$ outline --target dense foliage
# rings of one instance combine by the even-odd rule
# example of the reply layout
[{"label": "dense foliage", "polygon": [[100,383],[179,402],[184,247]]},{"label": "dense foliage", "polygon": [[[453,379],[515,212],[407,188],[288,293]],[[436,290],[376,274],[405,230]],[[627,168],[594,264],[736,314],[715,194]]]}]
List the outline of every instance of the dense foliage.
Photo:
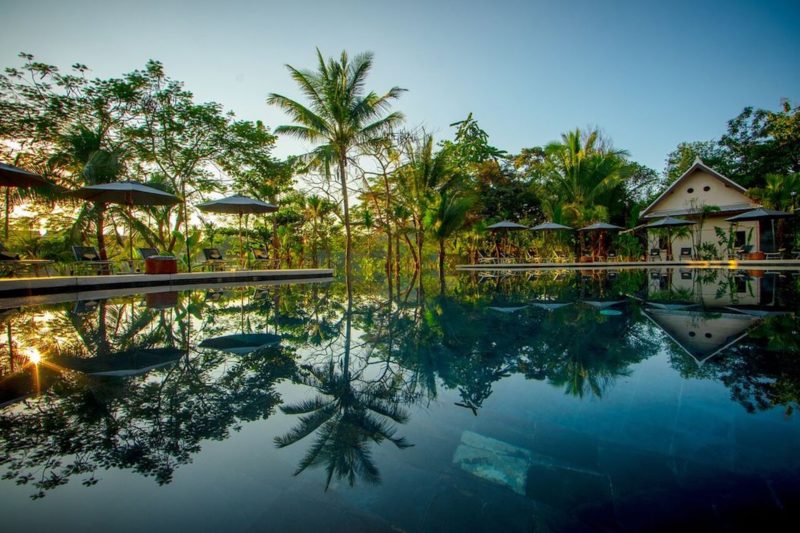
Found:
[{"label": "dense foliage", "polygon": [[[179,256],[185,265],[204,246],[218,246],[233,256],[239,253],[236,229],[220,218],[195,211],[194,204],[220,194],[239,193],[280,205],[276,215],[247,219],[246,248],[269,246],[273,264],[297,267],[344,264],[345,270],[371,269],[380,262],[394,276],[432,266],[436,256],[442,275],[449,256],[472,261],[504,236],[487,232],[486,227],[503,219],[531,225],[547,220],[576,227],[601,221],[634,228],[641,209],[698,158],[750,189],[753,197],[772,208],[793,210],[800,187],[800,109],[784,101],[778,110],[747,108],[729,122],[721,138],[681,143],[667,157],[663,175],[635,161],[599,129],[570,130],[549,145],[524,148],[514,155],[494,146],[472,113],[452,125],[452,138],[436,139],[422,128],[406,128],[402,113],[391,109],[404,91],[396,86],[381,94],[367,88],[373,59],[370,53],[326,59],[319,50],[313,71],[287,66],[303,99],[270,93],[266,101],[287,113],[291,123],[273,130],[260,122],[237,119],[217,102],[200,103],[181,83],[168,77],[162,64],[151,60],[141,69],[110,79],[90,78],[87,66],[76,63],[68,73],[21,53],[21,66],[6,69],[0,80],[0,159],[42,174],[70,191],[83,185],[128,180],[145,183],[176,194],[182,200],[178,206],[138,208],[132,216],[120,206],[67,201],[62,191],[7,190],[4,245],[24,255],[69,260],[71,244],[97,244],[103,255],[120,256],[130,227],[137,243]],[[566,235],[544,236],[527,233],[510,236],[511,245],[549,250],[573,249]],[[272,154],[277,135],[292,135],[309,143],[309,152],[280,162]],[[635,239],[622,234],[615,246],[626,255],[637,256],[642,252]]]}]

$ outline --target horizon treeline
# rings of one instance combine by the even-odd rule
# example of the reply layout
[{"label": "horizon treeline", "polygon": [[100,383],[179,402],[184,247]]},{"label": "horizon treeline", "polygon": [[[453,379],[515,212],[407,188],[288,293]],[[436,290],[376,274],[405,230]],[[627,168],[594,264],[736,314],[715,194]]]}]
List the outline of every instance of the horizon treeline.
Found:
[{"label": "horizon treeline", "polygon": [[[172,79],[157,60],[117,78],[93,79],[87,66],[78,62],[66,71],[23,53],[19,65],[6,68],[0,78],[0,160],[39,173],[65,189],[131,179],[174,193],[183,201],[176,207],[139,207],[131,215],[119,206],[65,201],[62,193],[7,189],[2,244],[22,255],[68,261],[72,244],[96,244],[106,256],[121,255],[130,226],[137,244],[181,256],[182,250],[218,246],[238,254],[235,223],[195,211],[193,206],[216,194],[240,193],[279,205],[277,214],[249,218],[246,249],[267,247],[276,265],[294,267],[343,264],[347,273],[382,263],[387,273],[414,272],[430,266],[436,256],[443,275],[448,257],[473,258],[494,239],[485,227],[504,219],[531,225],[547,220],[576,227],[601,221],[631,228],[637,224],[639,212],[698,158],[747,188],[753,197],[770,208],[792,210],[800,187],[800,108],[783,99],[775,110],[748,107],[729,121],[719,139],[684,141],[666,156],[662,172],[638,163],[600,129],[565,129],[559,140],[509,153],[494,144],[468,109],[441,139],[406,122],[401,110],[403,90],[399,86],[372,91],[368,77],[374,59],[371,53],[326,58],[318,49],[314,68],[288,66],[287,73],[297,84],[299,99],[264,91],[265,104],[280,108],[289,118],[287,125],[242,119],[215,102],[199,102],[182,82]],[[278,135],[290,135],[307,142],[309,152],[282,159],[272,155]],[[557,238],[537,245],[564,245]],[[25,206],[9,218],[15,205]]]}]

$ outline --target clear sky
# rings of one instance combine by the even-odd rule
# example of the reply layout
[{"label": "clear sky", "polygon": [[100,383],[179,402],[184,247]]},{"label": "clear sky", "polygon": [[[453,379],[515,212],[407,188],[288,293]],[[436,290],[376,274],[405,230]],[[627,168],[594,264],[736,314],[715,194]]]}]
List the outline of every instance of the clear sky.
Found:
[{"label": "clear sky", "polygon": [[[140,67],[150,58],[162,61],[171,77],[184,81],[199,99],[218,101],[244,119],[261,120],[273,128],[287,119],[264,102],[269,91],[300,97],[283,66],[314,67],[316,46],[326,55],[371,50],[376,56],[369,87],[379,92],[395,85],[408,89],[397,105],[412,126],[424,125],[439,137],[452,135],[448,125],[472,111],[495,145],[510,152],[551,141],[568,129],[597,125],[636,160],[661,171],[667,154],[680,142],[720,137],[727,122],[748,105],[776,109],[782,97],[800,104],[800,0],[704,1],[593,0],[527,1],[357,1],[353,0],[213,1],[178,2],[172,1],[0,0],[0,66],[18,65],[17,52],[32,52],[41,61],[66,67],[77,61],[88,65],[98,77],[113,77]],[[280,139],[275,155],[284,156],[304,150],[295,140]]]}]

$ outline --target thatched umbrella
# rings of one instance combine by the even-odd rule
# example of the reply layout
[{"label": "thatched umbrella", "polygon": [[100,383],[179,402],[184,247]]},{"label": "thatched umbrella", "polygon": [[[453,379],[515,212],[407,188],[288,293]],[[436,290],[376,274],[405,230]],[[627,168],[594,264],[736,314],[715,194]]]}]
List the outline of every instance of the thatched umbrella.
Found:
[{"label": "thatched umbrella", "polygon": [[771,223],[773,246],[773,251],[777,251],[777,242],[775,232],[775,219],[791,218],[795,215],[791,213],[769,209],[761,207],[726,219],[728,221],[734,223],[745,221],[757,221],[770,219]]},{"label": "thatched umbrella", "polygon": [[647,224],[645,227],[649,229],[660,229],[665,228],[667,232],[667,259],[668,261],[672,259],[672,251],[671,228],[692,225],[696,224],[694,221],[667,216],[664,218],[652,223]]},{"label": "thatched umbrella", "polygon": [[242,237],[242,220],[244,214],[260,214],[273,212],[277,211],[278,207],[272,204],[240,195],[234,195],[229,197],[207,202],[197,205],[199,209],[209,212],[227,214],[234,214],[238,215],[239,221],[239,239],[242,265],[245,261],[245,255]]},{"label": "thatched umbrella", "polygon": [[4,239],[8,240],[8,224],[10,208],[10,188],[51,187],[53,184],[37,174],[33,173],[12,165],[0,163],[0,186],[5,187],[5,211],[4,234]]},{"label": "thatched umbrella", "polygon": [[78,190],[71,193],[72,196],[97,203],[111,203],[125,205],[127,210],[128,217],[129,243],[129,258],[132,265],[133,259],[133,247],[132,218],[131,211],[133,206],[176,205],[180,200],[174,195],[164,191],[135,182],[125,181],[85,186]]},{"label": "thatched umbrella", "polygon": [[598,222],[578,229],[579,232],[599,232],[598,250],[601,251],[603,250],[604,239],[603,238],[608,231],[617,231],[623,229],[622,227],[612,224],[602,222]]},{"label": "thatched umbrella", "polygon": [[[486,229],[493,232],[504,232],[504,246],[506,253],[508,246],[508,231],[517,231],[530,229],[527,226],[506,220],[500,222],[490,225]],[[499,257],[499,248],[497,251]]]},{"label": "thatched umbrella", "polygon": [[559,231],[571,230],[575,229],[569,226],[568,226],[553,222],[545,222],[529,228],[533,231],[543,231],[548,232]]}]

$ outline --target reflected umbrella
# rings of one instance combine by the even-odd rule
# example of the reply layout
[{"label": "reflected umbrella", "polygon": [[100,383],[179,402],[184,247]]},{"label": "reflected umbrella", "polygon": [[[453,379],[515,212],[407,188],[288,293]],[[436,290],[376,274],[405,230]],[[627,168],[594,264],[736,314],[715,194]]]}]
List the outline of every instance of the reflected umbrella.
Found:
[{"label": "reflected umbrella", "polygon": [[49,357],[48,360],[58,366],[95,376],[118,377],[128,377],[146,374],[152,370],[173,364],[180,359],[183,353],[180,349],[173,347],[166,347],[162,348],[143,348],[127,350],[120,352],[101,355],[89,358],[62,356]]},{"label": "reflected umbrella", "polygon": [[243,333],[228,335],[206,339],[199,344],[199,347],[206,348],[210,348],[237,355],[245,355],[266,347],[275,345],[281,342],[281,336],[265,333],[258,333],[248,334]]}]

